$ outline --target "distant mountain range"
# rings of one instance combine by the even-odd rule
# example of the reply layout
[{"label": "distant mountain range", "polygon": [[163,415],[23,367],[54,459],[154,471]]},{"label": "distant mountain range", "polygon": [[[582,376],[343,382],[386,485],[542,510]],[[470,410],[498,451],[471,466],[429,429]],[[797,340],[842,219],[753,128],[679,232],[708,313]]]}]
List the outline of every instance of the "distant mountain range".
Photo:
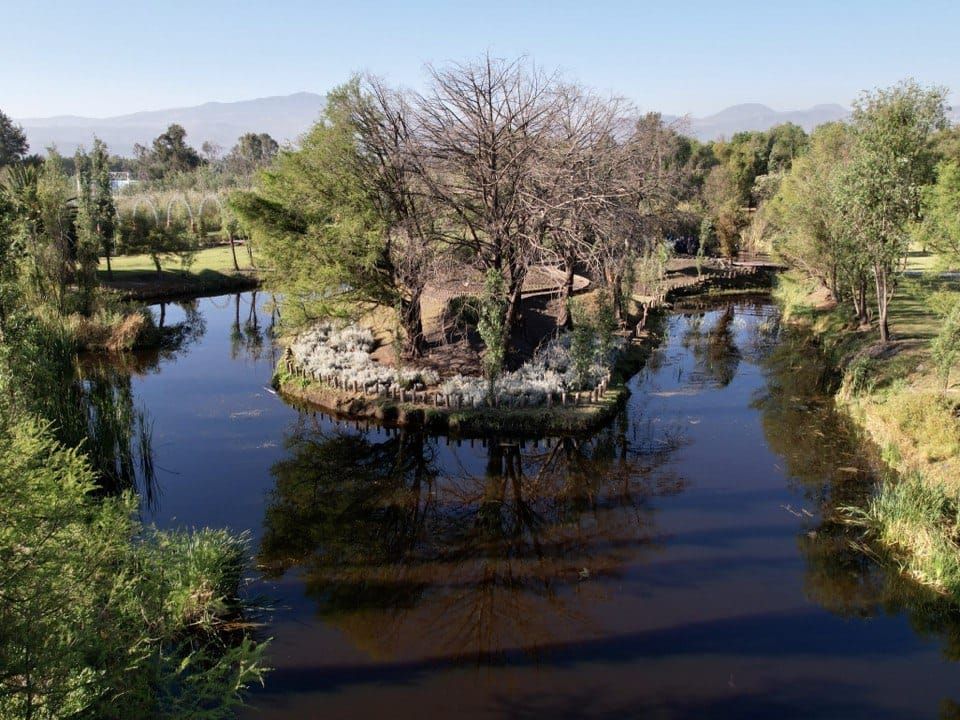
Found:
[{"label": "distant mountain range", "polygon": [[[135,142],[146,145],[172,123],[179,123],[187,130],[188,142],[198,148],[207,140],[228,149],[246,132],[267,132],[281,143],[293,142],[317,120],[325,102],[324,96],[314,93],[302,92],[291,95],[269,97],[237,102],[210,102],[198,106],[141,112],[108,118],[90,118],[74,116],[59,116],[47,118],[27,118],[16,120],[24,127],[33,152],[41,152],[53,143],[64,154],[72,154],[79,145],[91,146],[94,135],[106,142],[112,153],[131,156]],[[679,124],[681,131],[704,141],[727,137],[744,130],[765,130],[780,123],[793,122],[808,131],[821,124],[847,118],[850,110],[836,104],[817,105],[805,110],[776,111],[762,104],[739,104],[705,117],[664,117]],[[953,110],[953,122],[960,122],[960,111]]]},{"label": "distant mountain range", "polygon": [[291,95],[269,97],[237,102],[209,102],[197,106],[142,112],[106,118],[91,118],[75,116],[59,116],[47,118],[26,118],[16,120],[25,130],[32,152],[42,152],[53,143],[62,154],[72,154],[80,144],[90,148],[94,135],[106,142],[112,154],[132,156],[134,144],[148,145],[173,122],[181,125],[187,130],[187,142],[198,149],[207,140],[228,151],[242,134],[249,132],[267,132],[280,143],[293,142],[317,120],[325,104],[324,96],[312,93],[302,92]]},{"label": "distant mountain range", "polygon": [[817,126],[829,122],[846,119],[850,114],[849,110],[837,104],[818,105],[805,110],[776,111],[762,104],[750,103],[731,106],[715,114],[704,117],[669,118],[681,124],[680,130],[702,141],[729,138],[737,132],[752,130],[763,131],[776,125],[789,122],[799,125],[808,132]]}]

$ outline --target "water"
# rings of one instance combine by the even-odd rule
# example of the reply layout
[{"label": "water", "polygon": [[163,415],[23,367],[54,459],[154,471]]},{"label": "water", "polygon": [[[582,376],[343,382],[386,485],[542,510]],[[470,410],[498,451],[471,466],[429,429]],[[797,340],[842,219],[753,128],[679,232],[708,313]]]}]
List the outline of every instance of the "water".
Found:
[{"label": "water", "polygon": [[180,351],[144,361],[133,381],[133,392],[152,422],[157,481],[146,517],[165,527],[224,526],[252,533],[259,572],[251,590],[273,602],[268,685],[252,695],[250,718],[818,717],[827,718],[958,717],[960,622],[950,606],[913,587],[851,546],[851,532],[834,521],[836,507],[863,501],[871,486],[869,454],[817,390],[824,387],[824,375],[809,347],[779,327],[775,311],[767,302],[742,300],[711,309],[669,316],[666,340],[637,378],[627,408],[610,426],[588,439],[454,441],[407,432],[369,431],[289,407],[267,389],[276,355],[264,333],[271,319],[264,295],[200,299],[187,310],[167,305],[164,322],[204,322]]}]

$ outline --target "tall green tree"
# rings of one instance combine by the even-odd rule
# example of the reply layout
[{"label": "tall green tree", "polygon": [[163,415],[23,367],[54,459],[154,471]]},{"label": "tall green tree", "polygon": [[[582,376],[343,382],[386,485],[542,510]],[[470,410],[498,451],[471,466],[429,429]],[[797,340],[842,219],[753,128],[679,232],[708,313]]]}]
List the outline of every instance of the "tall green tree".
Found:
[{"label": "tall green tree", "polygon": [[234,172],[243,175],[249,175],[257,170],[270,164],[279,152],[279,144],[267,133],[250,133],[242,135],[225,159],[228,168]]},{"label": "tall green tree", "polygon": [[236,193],[230,203],[253,233],[272,284],[284,293],[285,321],[294,325],[322,317],[355,316],[376,308],[398,309],[407,351],[417,355],[424,349],[419,297],[428,278],[427,267],[432,249],[432,217],[415,187],[409,162],[406,109],[402,97],[381,87],[376,81],[356,79],[330,93],[323,120],[304,137],[299,150],[281,151],[272,167],[260,174],[257,191]]},{"label": "tall green tree", "polygon": [[112,280],[111,257],[114,245],[116,208],[113,198],[109,175],[109,157],[104,143],[95,138],[92,152],[88,154],[80,148],[75,157],[77,180],[77,240],[78,284],[84,304],[89,308],[96,285],[96,270],[101,253],[106,257],[108,273]]},{"label": "tall green tree", "polygon": [[8,115],[0,111],[0,168],[20,161],[27,153],[29,146],[22,127],[15,125]]},{"label": "tall green tree", "polygon": [[946,90],[942,88],[926,88],[913,81],[905,81],[892,87],[863,94],[854,105],[852,124],[854,143],[851,159],[842,174],[840,201],[846,220],[870,266],[874,282],[881,342],[889,341],[888,308],[896,289],[897,275],[905,260],[909,245],[911,223],[919,220],[923,187],[933,181],[936,156],[933,140],[936,132],[946,126],[945,105]]},{"label": "tall green tree", "polygon": [[867,322],[867,294],[869,268],[839,204],[839,199],[844,190],[842,173],[850,158],[853,141],[852,133],[846,124],[832,123],[816,129],[810,139],[810,151],[793,162],[789,172],[784,176],[774,197],[760,209],[760,213],[772,229],[772,243],[774,251],[791,266],[796,267],[828,288],[837,302],[850,298],[860,323]]},{"label": "tall green tree", "polygon": [[133,146],[141,176],[146,179],[160,179],[178,173],[188,172],[199,167],[202,161],[197,151],[186,142],[187,131],[180,124],[171,124],[166,131],[153,140],[150,149],[140,145]]},{"label": "tall green tree", "polygon": [[953,264],[960,263],[960,161],[944,160],[938,166],[936,183],[924,189],[923,202],[924,219],[919,235],[923,242],[942,254],[948,262]]}]

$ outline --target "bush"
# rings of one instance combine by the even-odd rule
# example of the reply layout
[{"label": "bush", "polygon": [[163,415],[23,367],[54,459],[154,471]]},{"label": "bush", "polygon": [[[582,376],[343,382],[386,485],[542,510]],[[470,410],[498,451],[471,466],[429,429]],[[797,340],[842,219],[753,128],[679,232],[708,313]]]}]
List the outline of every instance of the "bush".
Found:
[{"label": "bush", "polygon": [[0,716],[44,718],[82,717],[115,717],[226,718],[240,701],[244,688],[262,678],[262,647],[243,633],[233,636],[225,631],[225,620],[240,617],[244,606],[238,597],[248,541],[219,530],[195,534],[142,531],[135,519],[136,501],[132,495],[96,499],[96,477],[84,455],[53,440],[49,425],[26,417],[5,415],[0,423],[0,578],[4,598],[0,626]]},{"label": "bush", "polygon": [[936,337],[933,341],[931,347],[931,356],[937,366],[939,376],[945,390],[949,388],[950,373],[960,357],[960,303],[955,303],[946,316]]}]

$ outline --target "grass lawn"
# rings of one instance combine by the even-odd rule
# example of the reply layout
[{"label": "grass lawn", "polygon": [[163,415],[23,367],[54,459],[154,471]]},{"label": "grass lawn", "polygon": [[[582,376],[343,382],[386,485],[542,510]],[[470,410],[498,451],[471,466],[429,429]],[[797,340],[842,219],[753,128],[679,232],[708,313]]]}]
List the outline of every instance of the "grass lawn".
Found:
[{"label": "grass lawn", "polygon": [[[178,258],[172,256],[162,260],[163,272],[186,274],[187,272],[198,274],[204,271],[211,271],[223,273],[235,273],[230,246],[218,246],[200,250],[194,257],[194,261],[188,272],[182,268]],[[115,274],[144,273],[155,274],[155,267],[152,258],[146,254],[139,255],[124,255],[111,258],[111,264]],[[237,248],[237,259],[241,270],[251,270],[246,250],[241,246]],[[102,279],[106,278],[106,262],[102,258],[99,273]]]},{"label": "grass lawn", "polygon": [[213,292],[220,290],[224,292],[248,286],[255,282],[255,273],[249,262],[246,249],[241,246],[237,248],[237,259],[241,270],[238,274],[234,269],[230,246],[219,246],[202,249],[196,253],[189,268],[184,268],[176,256],[163,257],[161,261],[162,273],[158,278],[152,258],[148,254],[119,256],[111,258],[113,280],[108,279],[105,260],[101,259],[98,275],[102,284],[132,299],[144,300]]}]

